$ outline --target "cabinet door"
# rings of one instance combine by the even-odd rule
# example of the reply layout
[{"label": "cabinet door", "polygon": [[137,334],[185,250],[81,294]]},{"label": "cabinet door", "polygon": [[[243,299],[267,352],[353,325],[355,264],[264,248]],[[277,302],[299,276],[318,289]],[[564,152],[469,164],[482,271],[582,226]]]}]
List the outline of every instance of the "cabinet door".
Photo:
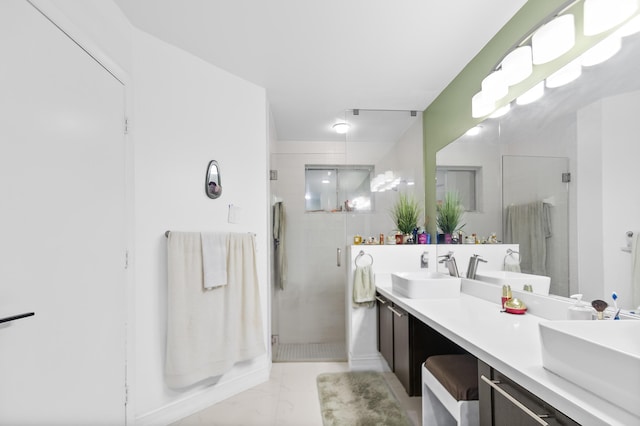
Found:
[{"label": "cabinet door", "polygon": [[394,359],[394,372],[399,381],[400,381],[409,395],[411,396],[411,368],[409,322],[409,314],[397,305],[392,308],[394,314],[393,323],[393,337]]},{"label": "cabinet door", "polygon": [[390,369],[394,370],[393,338],[393,319],[394,313],[388,308],[393,305],[390,301],[379,294],[377,294],[376,299],[377,299],[378,317],[378,350],[386,361]]},{"label": "cabinet door", "polygon": [[480,425],[507,426],[538,426],[546,424],[552,426],[559,425],[574,426],[579,425],[550,405],[514,382],[496,370],[479,361],[479,383]]}]

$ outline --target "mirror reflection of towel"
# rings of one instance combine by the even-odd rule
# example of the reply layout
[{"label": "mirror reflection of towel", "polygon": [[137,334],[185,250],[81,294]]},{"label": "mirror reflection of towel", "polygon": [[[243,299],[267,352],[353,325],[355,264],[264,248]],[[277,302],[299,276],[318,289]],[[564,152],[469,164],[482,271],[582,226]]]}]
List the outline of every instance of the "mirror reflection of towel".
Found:
[{"label": "mirror reflection of towel", "polygon": [[354,273],[353,292],[353,301],[354,307],[371,307],[375,306],[375,301],[376,289],[374,281],[372,269],[370,265],[364,266],[357,266]]}]

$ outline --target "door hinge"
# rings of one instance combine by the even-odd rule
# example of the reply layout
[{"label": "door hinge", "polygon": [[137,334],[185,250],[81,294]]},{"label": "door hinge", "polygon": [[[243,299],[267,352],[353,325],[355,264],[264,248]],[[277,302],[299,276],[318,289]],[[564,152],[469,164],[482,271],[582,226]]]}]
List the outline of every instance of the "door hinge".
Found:
[{"label": "door hinge", "polygon": [[124,134],[127,135],[129,130],[129,125],[128,118],[125,118],[124,121]]},{"label": "door hinge", "polygon": [[129,399],[129,388],[127,384],[126,386],[125,384],[124,406],[128,405]]},{"label": "door hinge", "polygon": [[127,249],[125,252],[125,258],[124,269],[128,269],[129,263],[129,252]]},{"label": "door hinge", "polygon": [[277,170],[270,170],[270,180],[278,180],[278,174]]},{"label": "door hinge", "polygon": [[565,173],[562,173],[562,181],[563,183],[567,183],[571,182],[571,173],[569,172]]}]

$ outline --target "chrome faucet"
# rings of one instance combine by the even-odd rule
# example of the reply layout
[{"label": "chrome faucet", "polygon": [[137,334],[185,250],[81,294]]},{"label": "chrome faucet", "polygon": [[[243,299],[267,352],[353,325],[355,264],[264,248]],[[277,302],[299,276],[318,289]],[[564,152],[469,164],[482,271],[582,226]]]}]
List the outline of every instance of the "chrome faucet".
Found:
[{"label": "chrome faucet", "polygon": [[487,263],[487,261],[476,254],[475,254],[470,258],[466,275],[466,278],[471,279],[475,279],[478,265],[478,262],[482,262]]},{"label": "chrome faucet", "polygon": [[451,251],[445,255],[438,257],[442,258],[444,258],[438,262],[440,263],[444,263],[448,270],[450,275],[454,277],[459,277],[459,275],[458,270],[455,258],[453,256],[453,252]]}]

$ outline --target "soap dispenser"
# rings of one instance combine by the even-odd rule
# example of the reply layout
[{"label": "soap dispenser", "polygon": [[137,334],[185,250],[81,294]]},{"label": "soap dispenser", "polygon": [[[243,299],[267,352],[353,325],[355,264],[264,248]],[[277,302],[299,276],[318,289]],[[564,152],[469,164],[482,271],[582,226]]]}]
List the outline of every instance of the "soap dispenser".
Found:
[{"label": "soap dispenser", "polygon": [[592,307],[587,303],[582,301],[582,294],[575,294],[570,296],[570,298],[575,299],[576,303],[568,309],[568,319],[573,320],[592,320],[594,311]]}]

